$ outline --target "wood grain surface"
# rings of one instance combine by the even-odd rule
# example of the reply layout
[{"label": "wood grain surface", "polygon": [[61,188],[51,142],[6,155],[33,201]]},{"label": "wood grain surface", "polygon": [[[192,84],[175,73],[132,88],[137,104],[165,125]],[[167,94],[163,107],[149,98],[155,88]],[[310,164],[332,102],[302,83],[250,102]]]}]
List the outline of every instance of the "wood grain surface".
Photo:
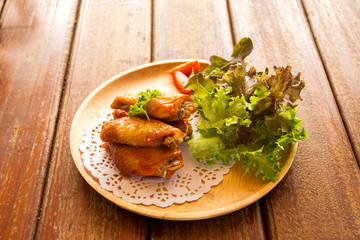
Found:
[{"label": "wood grain surface", "polygon": [[[265,219],[269,236],[273,239],[295,239],[306,238],[324,239],[337,238],[353,239],[360,237],[360,204],[355,204],[360,198],[360,173],[345,130],[321,62],[299,1],[269,1],[247,2],[247,4],[240,4],[236,1],[230,1],[230,5],[236,38],[248,36],[254,39],[255,50],[250,56],[256,66],[290,65],[294,66],[293,71],[301,71],[306,82],[306,86],[302,94],[304,101],[299,104],[299,115],[303,120],[302,124],[307,130],[310,139],[299,144],[298,152],[293,165],[288,174],[278,186],[269,195],[264,198]],[[261,16],[267,16],[264,22],[256,21]],[[248,24],[243,24],[246,20]]]},{"label": "wood grain surface", "polygon": [[265,235],[263,231],[263,227],[261,221],[258,220],[262,218],[259,204],[255,203],[246,208],[227,215],[207,220],[193,221],[187,221],[183,222],[173,221],[151,220],[149,229],[151,229],[151,239],[157,240],[166,239],[178,240],[189,239],[249,239],[254,240],[261,239],[265,239]]},{"label": "wood grain surface", "polygon": [[210,55],[230,56],[233,48],[232,36],[226,1],[220,0],[200,0],[195,2],[191,0],[179,1],[154,0],[153,15],[153,61],[172,59],[200,59],[209,60]]},{"label": "wood grain surface", "polygon": [[69,144],[69,136],[70,128],[75,112],[87,95],[101,83],[114,75],[132,67],[143,64],[150,61],[150,18],[151,14],[149,1],[99,1],[82,1],[79,14],[67,80],[61,108],[61,112],[51,162],[39,227],[36,236],[40,239],[146,239],[147,233],[147,219],[124,210],[111,203],[96,192],[86,183],[77,170],[71,156]]},{"label": "wood grain surface", "polygon": [[76,7],[73,2],[46,3],[42,1],[13,1],[6,1],[1,18],[0,41],[0,157],[0,238],[9,239],[30,239],[34,233],[44,180],[48,162],[62,87],[68,55]]},{"label": "wood grain surface", "polygon": [[359,77],[356,70],[360,68],[360,48],[359,44],[360,40],[360,2],[355,0],[340,1],[340,2],[334,0],[328,1],[320,6],[318,1],[309,0],[305,0],[304,4],[314,36],[317,44],[338,105],[359,164],[360,166],[360,120],[360,84]]},{"label": "wood grain surface", "polygon": [[[0,0],[0,13],[1,15],[5,2],[5,0]],[[0,18],[1,20],[1,16],[0,14]]]},{"label": "wood grain surface", "polygon": [[[359,82],[357,74],[360,70],[359,31],[360,1],[269,0],[249,1],[223,0],[173,0],[125,0],[121,1],[101,0],[46,1],[38,0],[0,0],[0,235],[0,239],[215,239],[360,239],[360,172],[359,168],[360,134]],[[254,43],[254,52],[248,57],[258,70],[275,65],[292,65],[294,74],[300,70],[307,85],[303,91],[298,113],[309,135],[309,139],[300,143],[293,166],[279,185],[259,201],[243,209],[224,216],[206,220],[180,222],[151,219],[127,211],[114,205],[91,188],[78,172],[71,156],[69,142],[70,127],[75,113],[86,96],[101,83],[120,72],[151,61],[180,58],[208,59],[210,55],[229,56],[235,43],[244,36],[251,37]]]}]

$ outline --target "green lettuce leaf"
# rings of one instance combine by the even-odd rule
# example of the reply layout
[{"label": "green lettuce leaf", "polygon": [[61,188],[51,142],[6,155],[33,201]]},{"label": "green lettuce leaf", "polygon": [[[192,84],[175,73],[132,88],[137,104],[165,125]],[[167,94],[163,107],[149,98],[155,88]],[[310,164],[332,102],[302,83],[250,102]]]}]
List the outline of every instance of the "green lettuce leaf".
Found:
[{"label": "green lettuce leaf", "polygon": [[[257,176],[261,176],[264,181],[277,181],[281,170],[279,159],[281,158],[281,154],[286,145],[300,141],[308,138],[305,129],[300,130],[302,131],[294,130],[288,133],[281,132],[277,137],[268,138],[265,140],[260,141],[256,144],[247,146],[245,145],[238,146],[237,148],[227,148],[220,136],[205,137],[202,135],[195,135],[189,140],[187,142],[191,147],[194,158],[211,166],[220,163],[229,165],[231,163],[235,160],[243,161],[244,174],[248,173],[251,169],[256,169],[255,174]],[[264,141],[264,145],[258,144]]]},{"label": "green lettuce leaf", "polygon": [[184,89],[191,88],[196,96],[199,97],[203,97],[208,95],[216,86],[210,79],[203,77],[205,76],[201,73],[193,73],[190,77],[188,82]]},{"label": "green lettuce leaf", "polygon": [[242,38],[237,44],[234,48],[230,59],[226,60],[220,57],[216,56],[211,56],[210,59],[210,65],[206,68],[204,72],[206,76],[211,78],[216,77],[220,77],[227,71],[228,71],[231,65],[235,64],[239,61],[241,61],[252,52],[253,48],[253,44],[251,39],[249,38]]},{"label": "green lettuce leaf", "polygon": [[234,124],[246,125],[249,126],[251,122],[248,118],[249,114],[246,110],[248,104],[243,97],[232,97],[228,94],[231,92],[231,88],[228,88],[228,92],[225,88],[214,88],[211,93],[207,95],[202,97],[196,98],[195,102],[197,106],[201,107],[201,112],[205,120],[198,123],[198,129],[211,128],[216,128],[221,135],[221,129],[226,126]]},{"label": "green lettuce leaf", "polygon": [[253,48],[253,44],[251,39],[249,38],[242,38],[234,48],[231,57],[233,57],[233,59],[231,61],[235,63],[238,61],[241,61],[252,52]]},{"label": "green lettuce leaf", "polygon": [[255,176],[261,176],[264,181],[276,181],[281,170],[280,159],[286,145],[300,141],[307,138],[307,134],[304,128],[300,129],[301,120],[296,115],[297,108],[295,102],[300,99],[300,93],[306,83],[300,79],[301,74],[293,75],[290,66],[284,67],[274,67],[274,71],[271,75],[267,67],[263,73],[258,71],[243,59],[250,54],[253,48],[251,40],[243,37],[235,47],[229,61],[213,55],[210,59],[210,66],[202,73],[193,73],[186,87],[191,87],[194,91],[194,101],[202,118],[198,123],[197,127],[199,131],[188,140],[194,158],[209,165],[213,165],[219,163],[228,164],[236,160],[243,162],[244,174],[255,168]]}]

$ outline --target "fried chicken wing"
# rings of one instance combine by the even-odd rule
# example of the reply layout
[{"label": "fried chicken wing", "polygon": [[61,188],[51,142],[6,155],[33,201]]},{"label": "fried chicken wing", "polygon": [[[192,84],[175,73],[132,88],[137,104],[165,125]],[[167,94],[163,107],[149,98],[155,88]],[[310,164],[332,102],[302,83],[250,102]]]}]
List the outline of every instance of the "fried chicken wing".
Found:
[{"label": "fried chicken wing", "polygon": [[113,109],[120,109],[125,111],[128,112],[131,105],[133,105],[138,101],[138,97],[130,94],[124,94],[116,97],[110,106]]},{"label": "fried chicken wing", "polygon": [[193,130],[191,125],[188,121],[184,119],[185,120],[181,120],[166,122],[166,123],[181,130],[182,132],[186,134],[186,136],[190,136],[192,134]]},{"label": "fried chicken wing", "polygon": [[115,109],[112,113],[112,114],[115,120],[116,119],[121,118],[127,116],[127,112],[124,110],[119,109]]},{"label": "fried chicken wing", "polygon": [[[147,103],[146,108],[147,113],[150,117],[165,121],[174,121],[183,119],[187,118],[197,110],[194,104],[191,96],[184,94],[174,94],[172,95],[167,95],[160,97],[153,98]],[[138,101],[138,97],[132,95],[127,94],[116,97],[111,105],[111,108],[116,109],[120,109],[128,111],[131,105],[133,105]]]},{"label": "fried chicken wing", "polygon": [[[183,132],[188,136],[189,136],[192,134],[193,130],[191,124],[185,119],[180,120],[167,122],[165,122],[165,123],[179,129]],[[112,113],[112,114],[115,120],[116,119],[121,118],[127,116],[127,112],[123,110],[119,109],[115,109]]]},{"label": "fried chicken wing", "polygon": [[153,119],[148,120],[135,117],[130,117],[126,116],[124,117],[104,122],[100,136],[101,140],[105,142],[112,141],[117,143],[126,144],[134,146],[147,147],[154,147],[164,145],[171,147],[176,147],[177,143],[181,143],[186,136],[186,134],[179,129],[157,120]]},{"label": "fried chicken wing", "polygon": [[182,152],[180,148],[170,148],[165,146],[155,147],[137,147],[109,142],[104,145],[106,151],[110,154],[111,158],[114,160],[115,164],[124,176],[128,176],[132,173],[142,176],[156,176],[166,178],[170,178],[177,169],[183,167]]}]

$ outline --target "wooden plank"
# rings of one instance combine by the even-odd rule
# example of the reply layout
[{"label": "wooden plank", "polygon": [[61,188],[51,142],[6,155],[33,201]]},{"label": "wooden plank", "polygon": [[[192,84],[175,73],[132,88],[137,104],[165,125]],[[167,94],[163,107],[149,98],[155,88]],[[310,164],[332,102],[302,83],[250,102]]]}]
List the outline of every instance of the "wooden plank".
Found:
[{"label": "wooden plank", "polygon": [[207,220],[178,222],[179,221],[170,221],[152,220],[150,225],[151,233],[151,238],[156,240],[161,239],[165,240],[171,238],[172,240],[195,239],[265,239],[264,234],[259,205],[257,202],[248,207],[227,215]]},{"label": "wooden plank", "polygon": [[0,237],[6,239],[30,239],[34,233],[36,224],[38,211],[51,145],[62,86],[75,17],[76,1],[62,1],[58,3],[32,0],[32,1],[13,0],[6,2],[1,16],[0,45],[0,136]]},{"label": "wooden plank", "polygon": [[186,59],[190,59],[195,58],[208,60],[211,55],[219,55],[230,56],[232,51],[233,46],[227,11],[226,2],[221,0],[212,1],[210,0],[203,0],[195,2],[190,0],[182,1],[173,1],[169,2],[164,0],[154,0],[154,6],[153,53],[153,60],[156,61],[160,60],[181,58]]},{"label": "wooden plank", "polygon": [[[194,1],[188,0],[186,1],[154,1],[153,60],[155,61],[167,59],[186,58],[203,59],[208,60],[211,55],[230,56],[232,51],[233,45],[226,2],[220,0],[214,1],[206,0],[198,1],[194,5]],[[169,221],[151,220],[150,228],[151,232],[150,237],[153,239],[168,239],[170,235],[172,239],[197,239],[201,238],[210,239],[238,239],[242,238],[253,239],[260,239],[264,238],[259,204],[255,203],[249,207],[228,215],[218,218],[206,220],[190,222]]]},{"label": "wooden plank", "polygon": [[132,67],[149,62],[150,58],[150,29],[151,7],[148,1],[128,1],[88,0],[81,3],[75,40],[72,52],[68,77],[63,99],[60,117],[51,162],[50,170],[43,203],[42,212],[36,237],[40,239],[146,239],[147,227],[147,218],[131,213],[120,208],[108,201],[92,189],[81,176],[75,166],[70,152],[69,141],[69,132],[73,117],[81,103],[92,90],[112,76]]},{"label": "wooden plank", "polygon": [[360,2],[352,0],[338,2],[333,0],[324,2],[305,0],[304,6],[312,28],[314,36],[319,48],[321,55],[339,107],[359,164],[360,164],[360,104],[360,83],[359,78],[356,73],[360,72],[360,49],[359,45],[360,39],[360,32],[359,28],[360,22]]},{"label": "wooden plank", "polygon": [[0,18],[1,20],[1,15],[5,2],[5,0],[0,0]]},{"label": "wooden plank", "polygon": [[[299,104],[299,115],[303,120],[303,124],[311,138],[299,144],[297,156],[288,174],[283,180],[263,201],[269,238],[280,239],[358,239],[360,235],[360,173],[332,93],[317,51],[301,5],[299,1],[267,1],[249,1],[240,3],[236,1],[229,1],[236,39],[246,36],[253,38],[255,49],[248,59],[253,60],[254,65],[260,67],[278,65],[293,65],[293,72],[301,71],[306,82],[306,86],[302,94],[304,101]],[[337,44],[340,53],[342,47]]]}]

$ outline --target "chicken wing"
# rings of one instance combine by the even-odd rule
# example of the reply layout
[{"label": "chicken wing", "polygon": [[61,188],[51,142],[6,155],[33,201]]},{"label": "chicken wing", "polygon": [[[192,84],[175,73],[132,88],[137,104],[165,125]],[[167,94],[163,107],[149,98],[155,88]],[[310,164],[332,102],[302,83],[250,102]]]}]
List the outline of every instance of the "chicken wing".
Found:
[{"label": "chicken wing", "polygon": [[117,96],[114,100],[112,104],[109,106],[113,109],[120,109],[125,111],[128,112],[131,105],[133,105],[137,102],[138,98],[139,97],[129,94],[122,94],[124,95]]},{"label": "chicken wing", "polygon": [[[192,134],[193,130],[191,124],[187,121],[189,120],[182,119],[184,120],[179,120],[175,121],[165,122],[167,124],[179,129],[183,132],[188,136],[189,136]],[[127,112],[123,110],[119,109],[115,109],[112,113],[112,114],[115,120],[116,119],[121,118],[127,116]]]},{"label": "chicken wing", "polygon": [[176,147],[177,143],[181,143],[186,136],[186,134],[179,129],[157,120],[153,119],[147,120],[135,117],[131,117],[125,116],[117,119],[104,122],[100,135],[101,140],[105,142],[112,141],[117,143],[126,144],[134,146],[147,147],[154,147],[164,145],[171,147]]},{"label": "chicken wing", "polygon": [[[146,108],[147,113],[150,117],[165,121],[174,121],[183,119],[187,118],[197,110],[194,104],[191,96],[184,94],[175,94],[173,95],[167,95],[160,97],[153,98],[147,103]],[[116,109],[120,109],[128,111],[131,105],[133,105],[138,101],[138,97],[132,95],[127,94],[116,97],[111,105],[111,108]]]},{"label": "chicken wing", "polygon": [[193,130],[191,125],[188,121],[184,119],[185,120],[181,120],[166,122],[166,123],[174,127],[180,129],[184,134],[185,132],[186,136],[190,136],[192,134]]},{"label": "chicken wing", "polygon": [[116,119],[121,118],[127,116],[127,112],[124,110],[119,109],[115,109],[112,113],[112,114],[115,120]]},{"label": "chicken wing", "polygon": [[165,146],[155,147],[137,147],[109,142],[104,145],[106,151],[110,154],[111,158],[114,160],[115,164],[124,176],[128,176],[132,173],[142,176],[156,176],[166,178],[170,178],[177,169],[183,167],[182,152],[180,148],[170,148]]}]

